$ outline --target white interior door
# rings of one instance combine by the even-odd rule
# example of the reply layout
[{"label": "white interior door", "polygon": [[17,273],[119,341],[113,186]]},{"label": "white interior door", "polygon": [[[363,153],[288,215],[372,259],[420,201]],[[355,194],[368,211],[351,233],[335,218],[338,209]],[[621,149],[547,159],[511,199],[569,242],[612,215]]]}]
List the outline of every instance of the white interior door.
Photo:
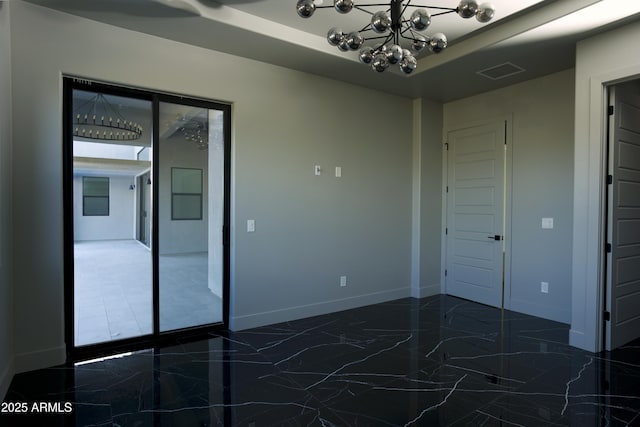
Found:
[{"label": "white interior door", "polygon": [[609,174],[613,177],[608,192],[608,241],[611,245],[611,251],[607,255],[607,310],[610,314],[610,321],[606,321],[606,350],[612,350],[640,336],[640,84],[630,83],[610,88],[610,103],[614,108],[614,114],[610,115],[609,138]]},{"label": "white interior door", "polygon": [[447,245],[445,279],[447,294],[498,307],[503,305],[504,190],[505,170],[505,150],[506,134],[504,121],[498,121],[493,123],[449,132],[448,143]]}]

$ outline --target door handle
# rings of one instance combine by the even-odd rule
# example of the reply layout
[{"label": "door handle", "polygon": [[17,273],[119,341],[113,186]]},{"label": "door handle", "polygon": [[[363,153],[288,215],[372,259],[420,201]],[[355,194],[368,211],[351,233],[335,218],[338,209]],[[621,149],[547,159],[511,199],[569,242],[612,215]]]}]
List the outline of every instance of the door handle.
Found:
[{"label": "door handle", "polygon": [[498,235],[493,235],[495,236],[488,236],[488,238],[493,240],[498,241],[502,240],[502,236]]}]

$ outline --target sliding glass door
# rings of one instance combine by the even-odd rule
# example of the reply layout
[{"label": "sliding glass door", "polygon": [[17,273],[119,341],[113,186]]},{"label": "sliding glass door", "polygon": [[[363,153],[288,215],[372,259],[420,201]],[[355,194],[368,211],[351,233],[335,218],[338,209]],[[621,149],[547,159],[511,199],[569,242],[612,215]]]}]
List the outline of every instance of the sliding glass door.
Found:
[{"label": "sliding glass door", "polygon": [[229,252],[227,237],[229,214],[229,106],[201,100],[193,100],[68,78],[65,82],[65,257],[67,340],[72,353],[152,340],[162,335],[226,324]]}]

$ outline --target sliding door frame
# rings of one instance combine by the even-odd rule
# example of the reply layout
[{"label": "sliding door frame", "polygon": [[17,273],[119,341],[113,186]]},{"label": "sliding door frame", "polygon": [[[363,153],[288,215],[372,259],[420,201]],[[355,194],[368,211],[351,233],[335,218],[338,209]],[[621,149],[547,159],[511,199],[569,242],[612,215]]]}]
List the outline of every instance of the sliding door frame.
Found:
[{"label": "sliding door frame", "polygon": [[[65,338],[68,361],[80,360],[109,354],[153,347],[162,344],[201,338],[212,332],[220,332],[228,329],[229,309],[230,266],[230,253],[231,159],[231,105],[209,100],[189,97],[110,84],[73,76],[63,76],[63,214],[64,294]],[[159,102],[168,102],[223,111],[224,147],[224,176],[222,248],[223,257],[222,288],[222,321],[218,323],[164,332],[160,332],[159,267],[159,185],[153,185],[151,229],[153,329],[151,334],[76,347],[75,340],[74,224],[73,158],[73,90],[83,90],[150,101],[152,106],[152,141],[153,153],[151,179],[153,183],[159,183]]]}]

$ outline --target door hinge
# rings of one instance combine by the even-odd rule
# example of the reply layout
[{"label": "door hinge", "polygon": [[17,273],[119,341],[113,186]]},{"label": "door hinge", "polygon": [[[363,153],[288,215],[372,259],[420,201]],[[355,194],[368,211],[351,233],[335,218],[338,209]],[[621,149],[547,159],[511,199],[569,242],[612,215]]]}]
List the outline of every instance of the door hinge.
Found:
[{"label": "door hinge", "polygon": [[610,173],[608,176],[607,174],[607,184],[609,185],[613,184],[613,177]]},{"label": "door hinge", "polygon": [[448,228],[445,228],[445,235],[448,235]]},{"label": "door hinge", "polygon": [[447,273],[448,273],[447,269],[445,269],[444,276],[447,277]]},{"label": "door hinge", "polygon": [[610,321],[610,312],[608,311],[604,311],[603,313],[603,317],[604,321]]},{"label": "door hinge", "polygon": [[614,114],[614,107],[615,106],[612,105],[608,106],[608,115],[610,115],[610,116]]},{"label": "door hinge", "polygon": [[449,187],[447,185],[446,187],[446,193],[450,192],[449,191]]},{"label": "door hinge", "polygon": [[611,253],[612,251],[612,247],[611,243],[607,243],[605,246],[605,249],[606,253]]}]

